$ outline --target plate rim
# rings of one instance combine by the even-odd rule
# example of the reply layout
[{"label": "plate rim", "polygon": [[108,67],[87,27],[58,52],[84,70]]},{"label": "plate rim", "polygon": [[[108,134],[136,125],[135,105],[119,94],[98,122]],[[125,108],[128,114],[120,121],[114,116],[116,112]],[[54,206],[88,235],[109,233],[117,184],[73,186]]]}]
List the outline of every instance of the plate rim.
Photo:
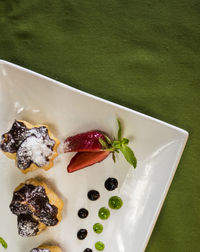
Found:
[{"label": "plate rim", "polygon": [[94,95],[78,89],[73,87],[69,85],[56,80],[52,78],[36,72],[27,68],[21,66],[11,62],[4,60],[0,59],[0,65],[6,64],[4,65],[9,65],[25,72],[27,72],[35,75],[39,77],[55,83],[55,84],[70,90],[81,94],[85,96],[87,96],[95,100],[99,100],[100,101],[125,110],[134,114],[142,116],[146,118],[157,122],[165,126],[167,126],[182,133],[187,137],[189,136],[189,132],[184,129],[181,128],[172,124],[168,123],[164,121],[135,110],[116,103]]}]

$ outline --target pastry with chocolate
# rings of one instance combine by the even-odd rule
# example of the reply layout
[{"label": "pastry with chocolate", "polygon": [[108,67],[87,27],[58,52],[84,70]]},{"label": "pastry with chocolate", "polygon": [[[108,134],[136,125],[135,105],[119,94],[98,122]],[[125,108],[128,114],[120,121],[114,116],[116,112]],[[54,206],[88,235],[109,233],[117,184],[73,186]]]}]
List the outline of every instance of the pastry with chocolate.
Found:
[{"label": "pastry with chocolate", "polygon": [[60,142],[57,138],[55,138],[49,129],[47,125],[33,125],[25,121],[15,120],[10,130],[2,135],[1,141],[0,143],[0,147],[5,155],[9,158],[16,160],[16,165],[22,173],[26,173],[34,170],[38,168],[42,168],[42,169],[46,170],[50,169],[53,165],[53,161],[58,154],[57,152],[57,148]]},{"label": "pastry with chocolate", "polygon": [[17,226],[19,235],[25,237],[33,236],[37,235],[48,226],[54,226],[58,224],[62,218],[63,201],[43,182],[39,181],[35,179],[28,179],[25,183],[21,183],[14,191],[12,200],[10,204],[10,209],[13,214],[17,215]]},{"label": "pastry with chocolate", "polygon": [[62,250],[57,246],[42,245],[38,247],[31,250],[30,252],[62,252]]}]

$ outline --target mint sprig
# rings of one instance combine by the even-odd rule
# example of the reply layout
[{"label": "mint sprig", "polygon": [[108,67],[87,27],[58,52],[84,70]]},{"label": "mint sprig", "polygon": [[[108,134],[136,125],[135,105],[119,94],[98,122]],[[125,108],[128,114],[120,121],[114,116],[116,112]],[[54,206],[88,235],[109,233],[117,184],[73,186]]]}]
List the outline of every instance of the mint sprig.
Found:
[{"label": "mint sprig", "polygon": [[135,169],[137,165],[137,160],[131,148],[124,144],[123,143],[120,149],[120,150],[124,156],[128,163],[130,163]]},{"label": "mint sprig", "polygon": [[5,240],[1,237],[0,238],[0,242],[5,249],[8,247],[8,246]]},{"label": "mint sprig", "polygon": [[121,141],[121,137],[122,133],[121,124],[119,119],[117,119],[118,125],[118,140]]},{"label": "mint sprig", "polygon": [[[135,169],[137,165],[137,160],[132,149],[128,146],[129,140],[126,138],[122,138],[122,128],[119,119],[117,119],[118,127],[118,129],[117,140],[110,141],[112,140],[105,135],[104,135],[107,141],[107,143],[102,139],[99,139],[100,144],[101,142],[102,147],[104,150],[112,152],[112,156],[114,163],[115,161],[115,152],[119,153],[120,150],[122,154],[123,154],[128,163],[132,165]],[[108,143],[107,145],[108,142],[111,147],[108,148]]]}]

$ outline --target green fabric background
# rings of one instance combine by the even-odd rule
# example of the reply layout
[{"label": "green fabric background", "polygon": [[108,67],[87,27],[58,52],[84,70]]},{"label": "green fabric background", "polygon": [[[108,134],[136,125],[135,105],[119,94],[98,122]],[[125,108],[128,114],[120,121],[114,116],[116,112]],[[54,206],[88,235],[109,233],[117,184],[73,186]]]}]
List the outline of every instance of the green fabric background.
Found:
[{"label": "green fabric background", "polygon": [[200,175],[199,171],[200,139],[199,129],[200,119],[200,2],[196,0],[123,0],[44,0],[0,0],[0,58],[23,66],[68,84],[77,88],[155,117],[190,131],[190,137],[166,200],[146,250],[148,252],[200,252]]}]

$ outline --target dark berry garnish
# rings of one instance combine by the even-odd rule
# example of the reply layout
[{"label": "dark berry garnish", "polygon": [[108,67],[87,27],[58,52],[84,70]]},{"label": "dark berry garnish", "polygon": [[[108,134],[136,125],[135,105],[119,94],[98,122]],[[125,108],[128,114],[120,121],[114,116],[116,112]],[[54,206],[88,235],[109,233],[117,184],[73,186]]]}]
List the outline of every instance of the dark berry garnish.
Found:
[{"label": "dark berry garnish", "polygon": [[86,252],[92,252],[92,249],[88,248],[87,248],[83,251]]},{"label": "dark berry garnish", "polygon": [[80,229],[77,234],[77,238],[81,240],[85,239],[87,235],[87,230],[85,229]]},{"label": "dark berry garnish", "polygon": [[87,217],[89,213],[87,209],[83,208],[81,208],[78,212],[78,216],[82,219],[86,218]]},{"label": "dark berry garnish", "polygon": [[109,178],[105,181],[105,185],[104,183],[106,189],[109,191],[113,191],[114,190],[118,187],[118,183],[117,179],[113,178]]},{"label": "dark berry garnish", "polygon": [[95,201],[100,197],[100,193],[98,191],[94,190],[90,190],[88,193],[88,197],[91,201]]}]

